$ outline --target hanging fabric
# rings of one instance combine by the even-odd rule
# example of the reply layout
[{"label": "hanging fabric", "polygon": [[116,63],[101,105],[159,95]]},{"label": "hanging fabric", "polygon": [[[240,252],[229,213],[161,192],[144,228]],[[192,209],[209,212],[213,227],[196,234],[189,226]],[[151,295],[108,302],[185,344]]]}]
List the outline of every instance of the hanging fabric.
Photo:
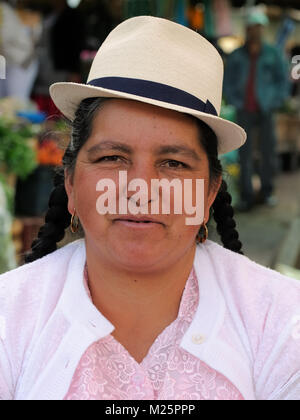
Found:
[{"label": "hanging fabric", "polygon": [[215,24],[214,13],[212,0],[205,0],[203,1],[204,7],[204,14],[205,18],[204,31],[205,36],[209,39],[215,39],[216,35]]},{"label": "hanging fabric", "polygon": [[188,26],[187,10],[188,6],[188,1],[186,0],[176,0],[175,3],[174,13],[175,19],[176,22],[185,26]]},{"label": "hanging fabric", "polygon": [[228,0],[213,0],[213,8],[215,19],[215,26],[216,36],[219,37],[228,36],[232,34],[233,32],[232,22],[231,17],[231,6]]}]

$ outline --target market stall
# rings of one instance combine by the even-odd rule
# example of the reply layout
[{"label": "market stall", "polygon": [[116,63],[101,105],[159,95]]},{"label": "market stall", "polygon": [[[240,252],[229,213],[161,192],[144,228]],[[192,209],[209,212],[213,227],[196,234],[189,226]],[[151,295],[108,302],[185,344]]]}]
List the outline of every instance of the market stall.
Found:
[{"label": "market stall", "polygon": [[48,121],[45,115],[37,111],[33,103],[24,108],[24,104],[11,98],[0,99],[0,231],[0,273],[4,272],[23,262],[24,253],[29,250],[32,241],[37,234],[39,227],[43,224],[44,216],[48,206],[49,195],[51,191],[54,172],[54,168],[61,163],[63,152],[59,145],[65,125],[57,121]]}]

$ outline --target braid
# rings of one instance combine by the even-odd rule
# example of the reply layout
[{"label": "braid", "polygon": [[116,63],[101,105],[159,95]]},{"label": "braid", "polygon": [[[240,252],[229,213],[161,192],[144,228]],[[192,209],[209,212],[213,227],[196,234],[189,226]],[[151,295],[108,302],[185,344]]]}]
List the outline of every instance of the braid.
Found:
[{"label": "braid", "polygon": [[[236,229],[236,224],[233,218],[234,212],[231,205],[232,199],[230,194],[227,190],[227,184],[223,179],[221,186],[211,209],[217,225],[217,231],[221,238],[224,247],[238,253],[243,254],[241,250],[242,246],[241,242],[239,240],[239,235]],[[223,175],[223,171],[221,162],[218,157],[218,139],[215,133],[207,124],[200,120],[196,120],[199,130],[199,135],[201,143],[205,150],[208,158],[211,182],[211,186]]]},{"label": "braid", "polygon": [[217,225],[217,231],[221,237],[222,242],[224,247],[238,253],[243,254],[241,250],[242,244],[239,240],[239,235],[236,229],[236,224],[233,218],[234,212],[233,208],[231,205],[232,199],[230,194],[227,190],[227,184],[223,179],[221,187],[213,204],[213,215]]},{"label": "braid", "polygon": [[55,175],[54,182],[54,188],[50,196],[49,203],[49,208],[45,217],[45,224],[40,228],[37,239],[34,240],[32,244],[32,251],[25,256],[25,263],[32,262],[56,250],[57,248],[57,243],[63,239],[65,234],[65,230],[70,224],[71,215],[68,211],[68,199],[64,185],[64,176],[62,170]]}]

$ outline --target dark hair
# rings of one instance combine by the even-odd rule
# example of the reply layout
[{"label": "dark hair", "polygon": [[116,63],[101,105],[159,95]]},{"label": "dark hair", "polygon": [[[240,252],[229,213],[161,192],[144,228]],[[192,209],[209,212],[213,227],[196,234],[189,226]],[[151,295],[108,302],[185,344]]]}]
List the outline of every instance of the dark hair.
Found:
[{"label": "dark hair", "polygon": [[[67,170],[70,175],[74,173],[77,156],[80,150],[89,137],[96,112],[107,99],[99,98],[89,98],[82,101],[76,112],[72,128],[71,140],[64,154],[62,167],[57,170],[54,180],[54,188],[50,196],[49,203],[49,208],[45,217],[45,223],[39,231],[38,236],[32,243],[32,251],[25,256],[25,263],[32,262],[56,250],[57,244],[65,237],[65,229],[70,226],[71,218],[67,205],[68,200],[64,184],[64,171]],[[231,197],[227,190],[227,183],[223,180],[216,198],[212,206],[213,215],[217,225],[217,231],[221,237],[224,247],[241,254],[242,243],[238,240],[239,235],[235,228],[236,226],[233,216],[233,209],[231,205]],[[218,158],[217,147],[218,143],[216,135],[210,127],[202,121],[196,119],[201,135],[201,142],[207,154],[209,163],[210,178],[211,182],[215,182],[222,173],[222,167]]]},{"label": "dark hair", "polygon": [[[227,190],[227,182],[223,179],[215,200],[212,205],[211,209],[216,225],[217,231],[225,248],[241,254],[243,254],[242,250],[242,244],[239,239],[239,235],[236,229],[236,224],[234,218],[234,211],[231,205],[232,201],[232,198],[230,194]],[[201,143],[205,150],[208,158],[211,184],[212,183],[216,182],[223,173],[222,165],[218,157],[218,142],[217,137],[213,130],[205,123],[197,118],[197,122],[201,136]]]}]

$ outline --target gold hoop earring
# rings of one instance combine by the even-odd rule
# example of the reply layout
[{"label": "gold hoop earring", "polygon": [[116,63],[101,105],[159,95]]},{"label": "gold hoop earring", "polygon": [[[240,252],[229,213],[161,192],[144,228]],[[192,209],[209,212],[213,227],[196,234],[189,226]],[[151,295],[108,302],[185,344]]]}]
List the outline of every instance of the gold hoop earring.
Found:
[{"label": "gold hoop earring", "polygon": [[207,240],[208,236],[208,229],[205,223],[206,222],[203,222],[196,237],[196,240],[197,244],[202,243],[203,243]]},{"label": "gold hoop earring", "polygon": [[76,218],[76,210],[74,207],[74,212],[71,219],[70,229],[73,234],[77,232],[78,232],[79,228],[79,220],[77,216]]}]

